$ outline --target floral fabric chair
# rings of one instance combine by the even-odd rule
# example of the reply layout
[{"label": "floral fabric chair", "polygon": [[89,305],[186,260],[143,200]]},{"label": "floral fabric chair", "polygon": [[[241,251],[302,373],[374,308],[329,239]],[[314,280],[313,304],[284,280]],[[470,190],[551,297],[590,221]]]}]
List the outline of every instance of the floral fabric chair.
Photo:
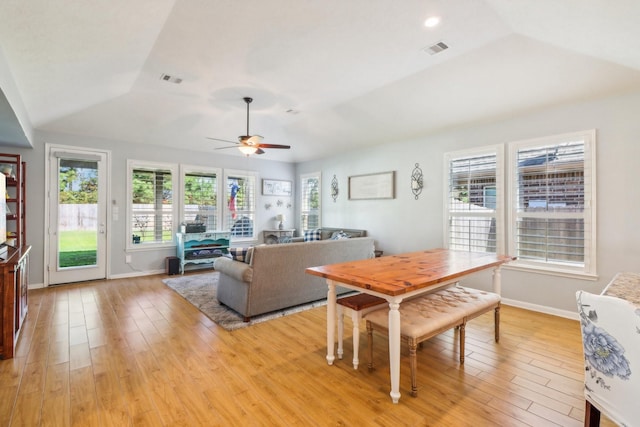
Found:
[{"label": "floral fabric chair", "polygon": [[615,297],[590,294],[584,291],[578,291],[576,296],[580,320],[585,362],[585,396],[586,400],[585,419],[585,426],[599,426],[600,411],[617,423],[624,426],[640,425],[640,310],[630,302]]}]

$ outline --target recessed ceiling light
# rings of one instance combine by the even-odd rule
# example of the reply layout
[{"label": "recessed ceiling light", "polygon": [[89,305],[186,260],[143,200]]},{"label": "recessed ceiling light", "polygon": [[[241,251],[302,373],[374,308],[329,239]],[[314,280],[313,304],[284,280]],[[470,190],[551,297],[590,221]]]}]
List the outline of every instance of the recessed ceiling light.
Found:
[{"label": "recessed ceiling light", "polygon": [[425,27],[431,28],[437,26],[440,22],[441,18],[438,16],[432,16],[428,18],[427,18],[424,23]]}]

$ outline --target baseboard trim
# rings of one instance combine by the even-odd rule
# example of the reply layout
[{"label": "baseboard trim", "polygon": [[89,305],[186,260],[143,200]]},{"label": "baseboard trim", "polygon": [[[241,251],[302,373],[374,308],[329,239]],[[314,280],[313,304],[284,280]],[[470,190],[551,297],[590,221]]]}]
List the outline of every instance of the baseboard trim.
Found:
[{"label": "baseboard trim", "polygon": [[551,307],[533,304],[525,302],[502,298],[502,304],[533,311],[556,316],[565,318],[573,320],[579,320],[579,316],[577,312],[573,312],[565,310],[556,309]]},{"label": "baseboard trim", "polygon": [[164,274],[167,272],[163,269],[158,269],[160,270],[138,271],[114,275],[110,275],[109,279],[119,279],[137,277],[152,275],[160,274]]}]

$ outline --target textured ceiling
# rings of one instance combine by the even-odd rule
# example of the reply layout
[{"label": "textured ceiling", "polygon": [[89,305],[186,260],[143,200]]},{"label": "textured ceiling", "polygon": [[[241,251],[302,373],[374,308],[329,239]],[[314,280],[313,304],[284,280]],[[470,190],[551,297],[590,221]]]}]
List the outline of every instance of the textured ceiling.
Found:
[{"label": "textured ceiling", "polygon": [[[452,1],[396,0],[242,0],[118,0],[81,2],[74,0],[3,0],[0,4],[0,42],[29,119],[35,128],[149,144],[182,147],[209,152],[226,144],[207,140],[206,136],[232,140],[246,132],[244,96],[252,96],[250,133],[264,135],[264,143],[291,144],[292,150],[269,150],[261,158],[288,161],[304,161],[351,149],[428,134],[446,128],[508,117],[555,105],[606,96],[640,88],[640,2],[636,0],[458,0]],[[432,57],[422,49],[443,40],[451,48]],[[442,17],[441,25],[430,30],[422,25],[424,19],[434,13]],[[163,73],[184,79],[178,86],[159,79]],[[220,152],[240,155],[235,149]]]}]

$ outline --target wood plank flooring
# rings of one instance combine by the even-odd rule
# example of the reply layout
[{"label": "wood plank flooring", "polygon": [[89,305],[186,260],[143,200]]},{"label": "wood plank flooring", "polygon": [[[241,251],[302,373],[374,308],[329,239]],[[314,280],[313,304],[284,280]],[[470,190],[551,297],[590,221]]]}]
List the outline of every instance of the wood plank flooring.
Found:
[{"label": "wood plank flooring", "polygon": [[[28,317],[13,359],[0,361],[0,426],[199,426],[494,426],[581,426],[584,409],[582,352],[578,322],[506,306],[502,308],[501,343],[493,342],[493,313],[488,313],[467,324],[466,362],[462,368],[458,363],[456,332],[449,331],[425,343],[418,357],[418,398],[411,398],[407,348],[402,348],[400,403],[391,404],[386,337],[374,335],[375,371],[367,371],[366,334],[361,335],[361,368],[356,371],[351,366],[352,350],[349,319],[345,326],[345,358],[328,367],[325,358],[326,308],[322,307],[227,333],[161,282],[165,275],[147,277],[83,283],[31,291]],[[605,419],[602,426],[614,425]]]}]

